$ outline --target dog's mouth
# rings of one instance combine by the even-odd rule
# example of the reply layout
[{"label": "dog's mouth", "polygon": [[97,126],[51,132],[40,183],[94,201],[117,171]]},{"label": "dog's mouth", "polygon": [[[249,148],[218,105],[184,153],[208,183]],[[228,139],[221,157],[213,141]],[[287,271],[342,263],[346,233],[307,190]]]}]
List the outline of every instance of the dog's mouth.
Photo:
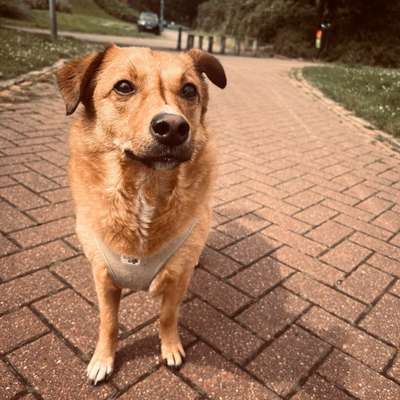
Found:
[{"label": "dog's mouth", "polygon": [[192,155],[188,152],[180,153],[181,154],[166,153],[158,155],[140,156],[134,153],[132,150],[126,149],[125,151],[125,155],[127,159],[140,162],[150,168],[157,170],[171,170],[175,168],[182,163],[190,161]]}]

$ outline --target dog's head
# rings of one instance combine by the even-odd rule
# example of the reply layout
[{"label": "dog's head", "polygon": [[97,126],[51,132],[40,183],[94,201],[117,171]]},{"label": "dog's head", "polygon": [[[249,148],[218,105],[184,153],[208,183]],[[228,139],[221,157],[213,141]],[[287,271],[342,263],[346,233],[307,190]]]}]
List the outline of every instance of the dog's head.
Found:
[{"label": "dog's head", "polygon": [[208,90],[203,75],[220,88],[226,87],[226,77],[223,67],[215,57],[200,50],[193,50],[184,54],[175,54],[155,52],[145,48],[121,48],[113,46],[103,51],[63,65],[57,72],[57,80],[66,105],[67,115],[72,114],[81,102],[84,106],[85,119],[92,121],[97,140],[117,146],[122,149],[127,159],[138,161],[153,169],[172,169],[182,162],[190,160],[195,152],[199,151],[207,139],[205,130],[201,129],[208,102]]}]

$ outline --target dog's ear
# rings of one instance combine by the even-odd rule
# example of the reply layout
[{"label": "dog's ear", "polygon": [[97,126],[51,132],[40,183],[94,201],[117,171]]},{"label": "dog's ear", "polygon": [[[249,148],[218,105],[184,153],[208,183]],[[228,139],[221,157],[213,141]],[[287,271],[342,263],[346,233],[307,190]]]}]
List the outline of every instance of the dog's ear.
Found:
[{"label": "dog's ear", "polygon": [[82,102],[86,106],[93,92],[93,85],[91,84],[94,76],[99,68],[107,50],[99,53],[93,53],[83,57],[64,64],[59,67],[56,73],[57,81],[58,85],[66,106],[66,114],[71,115],[76,109],[79,103]]},{"label": "dog's ear", "polygon": [[223,67],[217,58],[210,54],[204,51],[197,49],[192,49],[187,53],[192,57],[195,66],[199,73],[205,73],[212,83],[221,88],[225,88],[227,83],[225,72]]}]

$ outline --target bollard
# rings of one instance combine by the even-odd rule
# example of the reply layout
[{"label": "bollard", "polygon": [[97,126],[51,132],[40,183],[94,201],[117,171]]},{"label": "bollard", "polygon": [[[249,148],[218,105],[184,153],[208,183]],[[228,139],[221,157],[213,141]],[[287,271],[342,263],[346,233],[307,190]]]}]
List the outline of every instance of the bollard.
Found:
[{"label": "bollard", "polygon": [[220,54],[225,54],[226,38],[225,36],[221,36]]},{"label": "bollard", "polygon": [[192,34],[188,34],[187,39],[187,44],[186,49],[189,50],[193,48],[194,44],[194,35]]},{"label": "bollard", "polygon": [[256,39],[254,39],[252,45],[252,53],[255,58],[258,54],[258,40]]},{"label": "bollard", "polygon": [[235,55],[240,55],[240,39],[236,38],[235,39]]},{"label": "bollard", "polygon": [[198,40],[198,48],[202,50],[203,48],[203,36],[201,35],[199,35]]},{"label": "bollard", "polygon": [[208,39],[208,52],[211,53],[213,52],[213,36],[209,36]]},{"label": "bollard", "polygon": [[177,44],[177,50],[180,51],[181,51],[182,47],[181,43],[182,41],[182,27],[179,27],[178,31]]}]

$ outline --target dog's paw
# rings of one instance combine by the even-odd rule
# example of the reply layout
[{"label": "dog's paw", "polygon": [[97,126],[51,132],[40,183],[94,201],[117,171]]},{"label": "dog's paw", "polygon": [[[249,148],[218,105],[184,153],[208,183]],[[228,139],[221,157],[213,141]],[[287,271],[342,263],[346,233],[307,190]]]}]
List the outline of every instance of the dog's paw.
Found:
[{"label": "dog's paw", "polygon": [[162,344],[161,347],[161,353],[162,359],[166,361],[167,366],[177,368],[181,366],[185,356],[185,352],[182,345],[180,341],[176,342],[178,343],[170,344]]},{"label": "dog's paw", "polygon": [[87,376],[91,384],[96,385],[100,382],[106,380],[110,376],[113,371],[114,357],[104,357],[102,358],[96,355],[96,352],[92,358],[87,368]]}]

